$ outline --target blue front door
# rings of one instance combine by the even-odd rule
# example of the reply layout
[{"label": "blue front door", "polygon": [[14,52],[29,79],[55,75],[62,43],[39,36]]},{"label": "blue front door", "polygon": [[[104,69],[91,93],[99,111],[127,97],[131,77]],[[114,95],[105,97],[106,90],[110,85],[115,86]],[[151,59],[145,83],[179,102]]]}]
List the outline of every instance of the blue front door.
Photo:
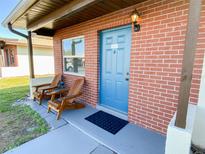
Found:
[{"label": "blue front door", "polygon": [[129,26],[124,26],[126,27],[122,27],[110,30],[102,31],[101,34],[101,68],[100,95],[100,102],[102,106],[104,106],[126,113],[128,112],[128,103],[129,75],[130,57],[131,35],[131,27]]}]

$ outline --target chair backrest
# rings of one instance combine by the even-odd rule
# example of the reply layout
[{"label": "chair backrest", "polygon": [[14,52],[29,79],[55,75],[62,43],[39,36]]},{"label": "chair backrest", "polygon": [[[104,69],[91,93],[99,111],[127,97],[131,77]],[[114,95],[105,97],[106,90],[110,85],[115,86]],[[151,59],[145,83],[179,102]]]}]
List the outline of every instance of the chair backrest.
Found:
[{"label": "chair backrest", "polygon": [[84,82],[84,78],[79,78],[81,79],[77,79],[73,81],[69,90],[68,95],[68,96],[73,95],[79,94],[83,86]]},{"label": "chair backrest", "polygon": [[61,74],[56,74],[51,83],[51,86],[55,86],[54,87],[58,85],[58,84],[61,80]]}]

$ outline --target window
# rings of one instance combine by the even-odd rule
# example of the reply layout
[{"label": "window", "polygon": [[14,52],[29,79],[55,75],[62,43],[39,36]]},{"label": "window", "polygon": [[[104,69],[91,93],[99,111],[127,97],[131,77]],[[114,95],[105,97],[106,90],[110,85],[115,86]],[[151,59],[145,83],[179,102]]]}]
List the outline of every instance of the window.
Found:
[{"label": "window", "polygon": [[12,67],[17,66],[17,61],[15,60],[17,60],[16,56],[17,56],[15,52],[15,48],[12,48],[8,47],[4,49],[5,52],[4,56],[5,54],[5,60],[4,58],[5,66],[8,67]]},{"label": "window", "polygon": [[64,72],[79,75],[84,75],[85,73],[85,68],[84,47],[84,37],[78,37],[74,38],[66,39],[62,40],[63,60],[64,66],[63,64],[64,70]]}]

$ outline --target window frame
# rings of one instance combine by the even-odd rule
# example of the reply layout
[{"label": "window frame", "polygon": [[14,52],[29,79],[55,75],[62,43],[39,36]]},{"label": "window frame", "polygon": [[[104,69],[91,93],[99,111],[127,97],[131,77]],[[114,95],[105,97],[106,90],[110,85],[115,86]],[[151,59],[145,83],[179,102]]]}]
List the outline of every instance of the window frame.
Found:
[{"label": "window frame", "polygon": [[[7,46],[2,50],[4,50],[3,54],[4,52],[4,67],[18,67],[18,59],[17,50],[17,46],[16,46],[10,45],[12,46]],[[10,54],[12,50],[14,63],[11,64],[10,62],[11,58],[11,55]]]},{"label": "window frame", "polygon": [[65,74],[77,76],[81,76],[84,77],[85,75],[85,66],[84,69],[84,74],[81,74],[73,72],[66,72],[65,69],[65,64],[64,57],[73,58],[77,56],[64,56],[63,45],[63,41],[65,40],[69,40],[83,38],[84,40],[84,56],[82,58],[86,59],[85,58],[85,39],[84,35],[80,35],[80,36],[65,38],[64,37],[61,41],[61,47],[62,55],[63,67],[62,65],[63,69],[62,67],[63,71],[64,75]]}]

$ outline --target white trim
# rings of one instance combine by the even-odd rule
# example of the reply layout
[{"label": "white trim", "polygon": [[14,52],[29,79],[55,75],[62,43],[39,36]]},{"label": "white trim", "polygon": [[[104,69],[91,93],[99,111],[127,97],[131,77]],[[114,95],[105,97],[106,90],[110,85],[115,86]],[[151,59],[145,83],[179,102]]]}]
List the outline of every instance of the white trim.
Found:
[{"label": "white trim", "polygon": [[[9,22],[10,22],[14,21],[18,18],[31,6],[35,3],[39,1],[37,0],[21,0],[16,6],[3,21],[2,24],[4,27],[7,27]],[[26,29],[24,28],[20,27],[22,28],[20,29]],[[17,28],[16,26],[15,28]],[[18,28],[20,28],[19,26]]]},{"label": "white trim", "polygon": [[74,73],[70,72],[63,72],[64,74],[69,75],[80,76],[85,77],[85,74]]},{"label": "white trim", "polygon": [[176,116],[176,112],[175,114],[171,120],[168,126],[167,133],[165,150],[165,154],[190,154],[190,148],[192,139],[192,135],[194,124],[196,114],[197,106],[192,104],[189,104],[188,109],[186,123],[186,128],[184,129],[180,128],[175,126]]},{"label": "white trim", "polygon": [[205,107],[205,54],[204,56],[204,60],[202,68],[201,80],[200,84],[199,95],[198,102],[198,106]]},{"label": "white trim", "polygon": [[[84,35],[80,35],[82,36],[78,36],[69,38],[62,39],[61,42],[62,55],[63,65],[63,73],[69,75],[80,76],[85,77],[85,74],[81,74],[72,72],[66,72],[64,67],[65,65],[64,58],[76,58],[74,57],[85,59],[85,39]],[[79,38],[83,38],[84,40],[84,55],[82,56],[72,56],[74,55],[70,56],[65,55],[64,57],[63,46],[63,41],[66,40],[79,39]]]},{"label": "white trim", "polygon": [[83,56],[63,56],[63,58],[85,58],[84,54]]},{"label": "white trim", "polygon": [[120,112],[114,110],[107,107],[105,107],[101,105],[97,104],[96,107],[98,110],[101,110],[111,114],[122,119],[127,120],[128,120],[128,115],[126,114],[124,114]]},{"label": "white trim", "polygon": [[79,35],[81,36],[77,36],[68,38],[63,38],[62,41],[65,40],[76,39],[80,38],[84,38],[84,35]]}]

